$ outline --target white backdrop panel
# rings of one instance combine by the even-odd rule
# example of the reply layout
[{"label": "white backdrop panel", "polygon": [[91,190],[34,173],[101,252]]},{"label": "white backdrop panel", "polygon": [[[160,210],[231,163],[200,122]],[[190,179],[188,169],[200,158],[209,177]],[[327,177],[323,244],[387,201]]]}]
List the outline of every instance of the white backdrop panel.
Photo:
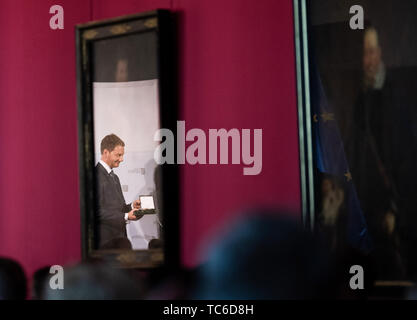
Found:
[{"label": "white backdrop panel", "polygon": [[[156,166],[153,156],[157,143],[153,139],[155,132],[160,128],[159,117],[158,92],[158,80],[147,80],[145,81],[117,82],[107,82],[103,83],[97,82],[93,83],[94,112],[95,159],[97,163],[100,159],[100,143],[104,136],[113,133],[120,137],[125,143],[125,151],[124,162],[114,170],[120,179],[126,203],[130,203],[141,195],[149,195],[155,192],[154,175],[154,170]],[[146,249],[150,240],[159,237],[158,230],[158,224],[156,215],[145,215],[143,218],[127,225],[127,232],[134,249]]]}]

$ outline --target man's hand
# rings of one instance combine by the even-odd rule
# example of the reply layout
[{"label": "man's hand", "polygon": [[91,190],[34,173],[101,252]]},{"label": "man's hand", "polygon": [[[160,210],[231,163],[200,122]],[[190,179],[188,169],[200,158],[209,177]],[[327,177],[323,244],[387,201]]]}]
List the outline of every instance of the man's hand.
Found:
[{"label": "man's hand", "polygon": [[134,200],[133,203],[133,208],[138,209],[142,208],[141,207],[141,203],[140,200]]},{"label": "man's hand", "polygon": [[141,219],[143,217],[143,213],[142,215],[140,215],[137,216],[133,213],[138,210],[136,209],[132,209],[128,214],[128,220],[135,220],[133,221]]}]

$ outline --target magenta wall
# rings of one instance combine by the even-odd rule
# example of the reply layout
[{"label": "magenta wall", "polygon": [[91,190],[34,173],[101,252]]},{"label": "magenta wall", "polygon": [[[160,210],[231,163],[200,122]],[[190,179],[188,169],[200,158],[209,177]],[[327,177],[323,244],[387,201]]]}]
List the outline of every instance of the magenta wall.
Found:
[{"label": "magenta wall", "polygon": [[255,204],[268,204],[298,210],[300,201],[299,190],[299,172],[296,107],[292,11],[292,1],[256,0],[245,1],[239,0],[230,1],[214,0],[209,1],[179,0],[174,2],[174,9],[181,13],[180,52],[180,89],[182,116],[188,128],[198,127],[207,130],[211,128],[259,128],[263,129],[263,170],[259,176],[243,176],[241,165],[187,166],[183,169],[182,210],[183,260],[187,265],[196,262],[200,240],[234,215],[242,207]]},{"label": "magenta wall", "polygon": [[84,6],[85,0],[59,1],[65,8],[65,30],[52,32],[49,27],[49,8],[57,1],[40,1],[0,0],[0,146],[2,153],[0,160],[1,175],[0,192],[0,254],[13,257],[23,264],[29,276],[36,268],[49,264],[62,264],[80,259],[80,229],[78,183],[76,86],[74,38],[73,24],[89,20],[89,10],[78,10]]},{"label": "magenta wall", "polygon": [[167,0],[147,1],[119,0],[59,0],[65,11],[65,30],[53,31],[49,29],[49,9],[56,1],[0,0],[0,146],[3,151],[0,161],[1,174],[0,193],[0,254],[14,257],[24,265],[28,275],[45,264],[65,264],[80,259],[80,231],[78,183],[75,57],[74,24],[159,8],[170,8],[179,14],[180,88],[180,120],[185,120],[187,129],[197,127],[206,130],[213,128],[263,129],[263,170],[259,176],[243,176],[241,165],[187,165],[181,168],[182,192],[181,222],[182,260],[188,266],[198,263],[198,251],[203,239],[217,227],[234,216],[237,210],[248,205],[264,204],[300,210],[298,149],[295,86],[292,11],[292,1],[260,0]]}]

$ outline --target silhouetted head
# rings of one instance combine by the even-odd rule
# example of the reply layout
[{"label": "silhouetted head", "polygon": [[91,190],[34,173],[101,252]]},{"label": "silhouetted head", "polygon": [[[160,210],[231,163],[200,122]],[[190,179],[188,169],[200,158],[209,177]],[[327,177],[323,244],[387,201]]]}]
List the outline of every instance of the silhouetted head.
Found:
[{"label": "silhouetted head", "polygon": [[207,261],[201,268],[200,283],[196,292],[196,298],[201,299],[293,299],[316,298],[324,295],[329,281],[329,257],[325,251],[311,234],[303,229],[298,221],[284,216],[289,216],[284,213],[270,210],[256,210],[249,212],[241,219],[231,225],[228,232],[223,234],[208,250]]},{"label": "silhouetted head", "polygon": [[35,300],[42,300],[43,298],[44,292],[46,285],[48,285],[51,274],[50,271],[51,266],[47,266],[39,269],[34,272],[32,279],[32,299]]},{"label": "silhouetted head", "polygon": [[52,289],[48,287],[45,291],[45,299],[50,300],[104,300],[127,299],[140,299],[143,294],[142,284],[138,282],[128,274],[125,270],[113,268],[103,264],[93,263],[82,263],[78,265],[64,269],[64,289]]},{"label": "silhouetted head", "polygon": [[26,299],[27,282],[25,274],[23,269],[20,264],[16,261],[12,259],[6,258],[0,258],[0,300],[22,300]]}]

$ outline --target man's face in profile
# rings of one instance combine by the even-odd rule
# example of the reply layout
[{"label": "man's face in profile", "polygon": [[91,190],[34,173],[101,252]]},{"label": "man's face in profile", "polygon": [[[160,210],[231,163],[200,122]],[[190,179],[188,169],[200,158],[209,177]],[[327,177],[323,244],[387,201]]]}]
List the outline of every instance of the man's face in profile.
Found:
[{"label": "man's face in profile", "polygon": [[123,163],[124,147],[119,145],[118,144],[111,152],[106,149],[105,149],[103,153],[104,161],[108,164],[110,168],[117,168],[122,161]]},{"label": "man's face in profile", "polygon": [[376,30],[373,29],[365,30],[364,43],[363,65],[365,80],[365,82],[373,85],[374,82],[381,63],[381,52],[378,41],[378,36]]}]

